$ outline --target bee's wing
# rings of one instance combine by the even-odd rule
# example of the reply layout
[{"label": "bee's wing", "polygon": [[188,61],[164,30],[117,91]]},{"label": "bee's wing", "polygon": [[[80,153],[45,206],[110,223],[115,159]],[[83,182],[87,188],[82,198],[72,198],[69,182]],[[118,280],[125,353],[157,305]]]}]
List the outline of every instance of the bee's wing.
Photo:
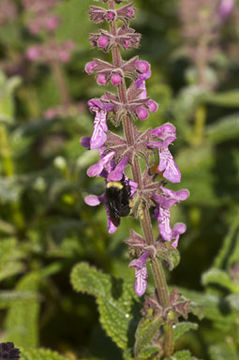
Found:
[{"label": "bee's wing", "polygon": [[107,206],[109,210],[110,219],[115,226],[118,227],[120,223],[120,216],[119,205],[116,200],[111,199],[107,201]]}]

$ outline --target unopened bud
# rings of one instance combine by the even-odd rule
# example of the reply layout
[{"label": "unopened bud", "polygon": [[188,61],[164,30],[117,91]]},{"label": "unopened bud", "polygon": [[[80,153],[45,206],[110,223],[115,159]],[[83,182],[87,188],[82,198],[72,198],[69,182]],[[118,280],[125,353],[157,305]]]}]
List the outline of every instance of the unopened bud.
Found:
[{"label": "unopened bud", "polygon": [[92,62],[87,63],[85,67],[85,71],[89,74],[92,74],[94,71],[95,65],[96,67],[96,62],[92,61]]},{"label": "unopened bud", "polygon": [[98,47],[105,48],[106,48],[109,43],[109,38],[105,36],[101,35],[103,36],[100,36],[97,42]]},{"label": "unopened bud", "polygon": [[98,85],[106,85],[107,83],[107,79],[105,75],[106,74],[99,74],[97,77],[97,81]]},{"label": "unopened bud", "polygon": [[140,106],[136,108],[136,112],[140,120],[145,120],[147,119],[149,115],[148,110],[143,107]]},{"label": "unopened bud", "polygon": [[115,86],[120,84],[122,80],[122,78],[121,74],[117,73],[113,73],[111,77],[111,81],[112,85],[113,85]]},{"label": "unopened bud", "polygon": [[145,61],[136,61],[135,64],[136,69],[142,73],[145,73],[149,71],[150,67],[149,63]]}]

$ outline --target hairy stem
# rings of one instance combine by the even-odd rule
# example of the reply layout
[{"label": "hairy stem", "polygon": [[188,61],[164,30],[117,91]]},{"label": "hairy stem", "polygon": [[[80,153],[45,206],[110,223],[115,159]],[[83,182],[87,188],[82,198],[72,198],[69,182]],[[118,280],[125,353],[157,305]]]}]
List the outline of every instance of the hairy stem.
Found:
[{"label": "hairy stem", "polygon": [[[169,292],[163,268],[161,262],[155,258],[151,258],[151,266],[157,293],[158,299],[160,304],[164,309],[170,306],[169,296]],[[150,217],[149,210],[146,206],[142,211],[142,215],[140,217],[140,221],[144,236],[148,245],[154,245],[155,240],[154,239],[151,220]],[[173,332],[172,325],[167,323],[164,327],[164,352],[166,356],[170,356],[173,352]],[[126,115],[123,120],[123,128],[125,137],[129,145],[134,144],[134,136],[133,125],[129,116],[130,115]],[[138,183],[138,189],[140,190],[142,187],[142,176],[140,167],[138,159],[137,160],[136,156],[131,167],[133,176],[133,180]],[[126,86],[124,78],[121,83],[118,87],[118,95],[120,100],[122,104],[127,104],[127,99]],[[122,60],[120,52],[119,46],[116,45],[112,50],[113,64],[119,68],[122,64]],[[113,35],[116,35],[117,28],[116,21],[112,22],[110,30]],[[114,1],[112,0],[109,4],[110,9],[114,10]]]}]

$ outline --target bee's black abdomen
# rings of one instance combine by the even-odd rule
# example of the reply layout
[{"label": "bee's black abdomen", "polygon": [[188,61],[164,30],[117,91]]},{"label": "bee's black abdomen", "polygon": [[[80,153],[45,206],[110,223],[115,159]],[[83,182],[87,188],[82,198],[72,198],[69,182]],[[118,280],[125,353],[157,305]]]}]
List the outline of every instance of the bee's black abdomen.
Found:
[{"label": "bee's black abdomen", "polygon": [[130,188],[128,184],[126,186],[124,179],[120,182],[112,182],[107,184],[106,193],[106,205],[109,211],[110,218],[113,223],[116,227],[118,227],[120,223],[120,217],[123,217],[129,215],[130,211],[129,202],[130,191],[129,190]]}]

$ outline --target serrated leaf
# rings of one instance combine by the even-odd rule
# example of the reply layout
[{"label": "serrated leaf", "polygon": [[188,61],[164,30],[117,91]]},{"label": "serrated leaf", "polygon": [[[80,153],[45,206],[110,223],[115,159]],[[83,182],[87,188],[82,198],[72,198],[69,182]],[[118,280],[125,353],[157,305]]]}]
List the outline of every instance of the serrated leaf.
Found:
[{"label": "serrated leaf", "polygon": [[146,318],[145,320],[144,318],[140,320],[135,336],[136,340],[135,341],[134,351],[136,358],[145,359],[149,358],[151,356],[156,352],[157,352],[157,347],[151,345],[152,341],[152,340],[157,331],[159,331],[160,327],[162,323],[162,319],[161,318],[157,318],[152,320]]},{"label": "serrated leaf", "polygon": [[69,358],[61,355],[54,351],[48,349],[44,349],[40,348],[41,349],[21,349],[21,360],[70,360]]},{"label": "serrated leaf", "polygon": [[206,132],[208,139],[214,143],[218,143],[223,142],[230,139],[234,139],[238,138],[239,134],[239,113],[231,115],[222,118],[218,120],[218,121],[207,127]]},{"label": "serrated leaf", "polygon": [[[138,299],[134,293],[132,283],[112,278],[109,274],[105,274],[93,267],[92,267],[85,263],[80,263],[74,267],[71,276],[71,282],[75,290],[79,292],[84,292],[95,296],[99,308],[100,320],[102,326],[106,332],[121,349],[127,349],[129,345],[130,340],[134,339],[135,328],[137,321],[134,317],[133,311],[138,301]],[[134,313],[138,314],[139,309]]]},{"label": "serrated leaf", "polygon": [[[37,346],[38,342],[38,319],[40,308],[40,304],[39,300],[36,296],[35,298],[27,301],[26,299],[20,299],[12,304],[7,314],[6,321],[6,339],[14,342],[16,346],[20,346],[31,347]],[[17,285],[16,290],[21,292],[30,291],[36,294],[38,289],[41,276],[39,272],[34,272],[26,275],[22,278]]]},{"label": "serrated leaf", "polygon": [[223,343],[222,343],[211,346],[210,347],[209,351],[211,360],[238,360],[239,356],[239,354],[236,350],[231,344],[231,346],[225,342]]},{"label": "serrated leaf", "polygon": [[190,322],[180,322],[173,326],[174,334],[174,340],[176,341],[187,332],[191,330],[197,330],[198,328],[198,324]]}]

